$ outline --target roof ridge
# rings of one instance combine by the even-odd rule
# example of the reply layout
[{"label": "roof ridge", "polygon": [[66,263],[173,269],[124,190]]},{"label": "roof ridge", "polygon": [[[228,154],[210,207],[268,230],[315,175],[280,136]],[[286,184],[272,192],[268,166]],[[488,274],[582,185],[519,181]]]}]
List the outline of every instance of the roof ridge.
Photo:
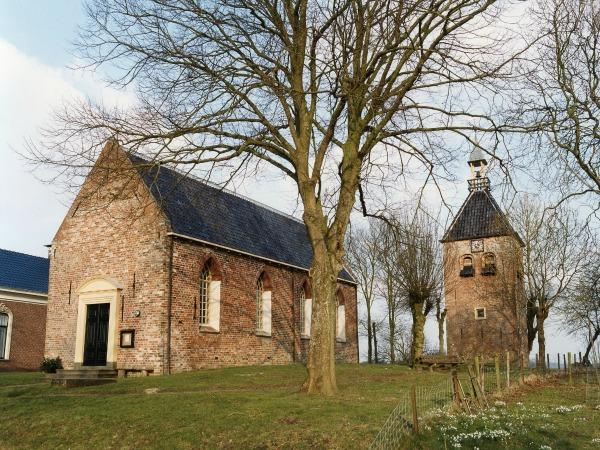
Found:
[{"label": "roof ridge", "polygon": [[44,257],[35,255],[33,255],[26,253],[13,250],[6,249],[4,248],[0,248],[0,252],[6,252],[21,255],[26,256],[32,258],[38,258],[44,260],[48,260],[48,257]]},{"label": "roof ridge", "polygon": [[[280,215],[295,221],[304,225],[304,221],[290,214],[286,213],[271,206],[254,199],[221,186],[209,180],[204,179],[192,173],[184,173],[181,169],[158,163],[160,164],[155,164],[160,168],[172,171],[186,178],[188,178],[225,193],[234,196]],[[151,164],[155,163],[134,152],[128,153]]]}]

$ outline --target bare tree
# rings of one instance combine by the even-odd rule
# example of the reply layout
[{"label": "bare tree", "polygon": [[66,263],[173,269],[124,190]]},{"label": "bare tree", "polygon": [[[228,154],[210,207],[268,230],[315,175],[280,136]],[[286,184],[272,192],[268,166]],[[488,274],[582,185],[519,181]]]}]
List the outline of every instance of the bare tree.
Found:
[{"label": "bare tree", "polygon": [[585,266],[582,271],[582,274],[571,293],[560,305],[561,312],[565,318],[565,327],[570,333],[581,336],[586,340],[586,350],[583,359],[584,364],[590,364],[590,353],[595,344],[600,336],[600,254],[596,253],[592,253]]},{"label": "bare tree", "polygon": [[376,298],[376,280],[379,256],[379,251],[380,229],[370,222],[365,228],[351,229],[347,239],[347,251],[346,260],[350,267],[354,276],[357,280],[358,284],[358,288],[365,305],[366,313],[366,322],[365,327],[367,332],[368,350],[368,362],[373,363],[373,316],[372,314],[373,304]]},{"label": "bare tree", "polygon": [[109,82],[117,86],[131,86],[137,92],[137,103],[128,110],[110,110],[91,102],[72,105],[57,115],[57,123],[41,146],[31,145],[34,160],[55,165],[74,181],[91,167],[102,141],[114,136],[130,151],[142,151],[157,164],[201,165],[208,174],[218,167],[229,178],[243,176],[253,164],[269,167],[289,177],[296,184],[314,257],[310,271],[313,294],[312,331],[304,390],[329,395],[336,393],[334,346],[335,338],[335,290],[344,255],[344,239],[358,190],[364,212],[368,214],[369,186],[381,186],[381,178],[397,177],[416,170],[427,174],[428,181],[444,174],[453,154],[445,139],[449,133],[472,142],[474,132],[496,132],[499,126],[474,104],[496,88],[491,79],[508,76],[514,56],[506,55],[512,40],[499,22],[500,0],[416,0],[409,2],[390,0],[284,0],[90,0],[78,48],[81,59],[92,67],[109,66]]},{"label": "bare tree", "polygon": [[378,260],[377,269],[377,285],[378,295],[385,301],[386,309],[386,326],[387,334],[385,342],[386,342],[388,351],[388,359],[391,364],[396,362],[396,350],[397,333],[400,331],[397,325],[400,320],[404,305],[402,300],[397,281],[398,273],[399,255],[397,251],[397,237],[394,227],[390,223],[379,221],[373,221],[371,225],[378,230],[377,253]]},{"label": "bare tree", "polygon": [[564,206],[551,210],[546,210],[540,200],[531,196],[524,196],[513,211],[513,221],[525,245],[523,250],[525,286],[527,309],[526,317],[528,350],[531,352],[534,340],[538,339],[539,355],[546,355],[544,324],[554,306],[567,294],[580,273],[585,263],[588,251],[588,234],[574,212]]},{"label": "bare tree", "polygon": [[597,196],[600,192],[600,38],[600,8],[598,2],[574,0],[539,0],[534,10],[535,21],[540,27],[540,36],[528,59],[524,89],[519,91],[519,102],[522,108],[522,119],[539,133],[531,135],[535,156],[541,163],[543,179],[549,180],[549,173],[555,168],[558,179],[552,178],[553,188],[562,190],[563,199],[571,196],[592,193],[596,211],[600,205]]}]

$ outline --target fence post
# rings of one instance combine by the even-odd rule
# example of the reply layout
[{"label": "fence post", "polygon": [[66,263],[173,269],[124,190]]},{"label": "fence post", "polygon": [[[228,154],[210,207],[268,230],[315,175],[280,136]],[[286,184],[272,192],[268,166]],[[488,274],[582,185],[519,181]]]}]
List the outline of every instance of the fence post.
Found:
[{"label": "fence post", "polygon": [[579,364],[582,364],[582,358],[581,351],[577,352],[579,353]]},{"label": "fence post", "polygon": [[378,364],[378,356],[377,343],[376,324],[374,321],[372,324],[372,329],[374,345],[374,353],[375,363]]},{"label": "fence post", "polygon": [[546,370],[547,372],[550,368],[550,356],[548,352],[546,355]]},{"label": "fence post", "polygon": [[476,378],[477,380],[479,384],[481,380],[480,367],[480,360],[479,356],[476,356],[474,357],[475,373]]},{"label": "fence post", "polygon": [[508,350],[506,353],[506,387],[508,388],[510,385],[510,353]]},{"label": "fence post", "polygon": [[563,354],[563,363],[564,373],[567,374],[567,367],[566,356],[567,355]]},{"label": "fence post", "polygon": [[480,374],[481,378],[480,380],[480,384],[482,392],[485,394],[485,356],[482,356],[481,358],[480,365],[481,363]]},{"label": "fence post", "polygon": [[418,417],[417,407],[416,392],[416,387],[413,385],[411,389],[411,403],[412,407],[413,425],[413,431],[415,434],[419,434]]},{"label": "fence post", "polygon": [[501,391],[501,387],[500,368],[500,363],[498,354],[496,354],[495,359],[495,365],[496,381],[497,391],[499,392]]},{"label": "fence post", "polygon": [[557,353],[558,372],[559,371],[560,373],[561,366],[560,357],[560,353]]},{"label": "fence post", "polygon": [[[519,383],[522,384],[524,383],[525,360],[525,356],[522,352],[520,355],[519,374],[520,378]],[[529,363],[529,359],[527,362]]]},{"label": "fence post", "polygon": [[572,356],[571,352],[568,352],[568,370],[569,380],[569,384],[573,384],[572,377]]}]

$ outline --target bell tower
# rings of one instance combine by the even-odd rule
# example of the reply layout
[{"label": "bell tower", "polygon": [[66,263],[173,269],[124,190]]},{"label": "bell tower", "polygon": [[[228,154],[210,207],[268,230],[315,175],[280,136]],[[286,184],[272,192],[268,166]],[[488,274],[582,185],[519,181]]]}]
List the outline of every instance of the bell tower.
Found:
[{"label": "bell tower", "polygon": [[522,270],[522,241],[491,194],[490,180],[487,176],[488,161],[480,147],[474,147],[468,160],[470,175],[468,182],[468,195],[446,232],[442,240],[444,260],[444,291],[447,314],[447,346],[449,354],[467,357],[478,355],[490,356],[509,350],[514,358],[526,351],[525,304]]}]

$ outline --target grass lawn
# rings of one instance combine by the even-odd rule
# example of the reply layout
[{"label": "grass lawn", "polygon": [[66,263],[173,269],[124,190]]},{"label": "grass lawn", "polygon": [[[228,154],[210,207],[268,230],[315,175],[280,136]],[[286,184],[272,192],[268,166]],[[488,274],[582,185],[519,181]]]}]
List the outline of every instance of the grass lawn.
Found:
[{"label": "grass lawn", "polygon": [[[300,365],[216,369],[168,376],[124,379],[109,385],[67,389],[50,386],[39,373],[0,373],[0,440],[2,448],[234,448],[367,448],[398,401],[416,380],[421,385],[434,385],[447,380],[448,373],[415,372],[404,366],[339,365],[337,369],[340,394],[329,399],[298,393],[306,369]],[[158,388],[158,393],[150,394],[145,390]]]},{"label": "grass lawn", "polygon": [[492,408],[471,415],[440,413],[428,423],[426,431],[416,438],[407,440],[404,448],[419,449],[445,448],[486,449],[537,449],[541,450],[558,449],[600,449],[600,403],[597,391],[593,397],[593,401],[586,404],[586,395],[584,386],[570,386],[563,380],[522,387],[517,392],[497,403]]},{"label": "grass lawn", "polygon": [[[229,449],[266,448],[312,449],[317,448],[368,448],[390,413],[415,382],[420,386],[430,386],[432,391],[448,380],[448,373],[416,372],[404,366],[339,365],[337,369],[340,394],[333,398],[322,398],[298,393],[305,370],[299,365],[216,369],[170,376],[124,379],[109,385],[68,389],[51,387],[40,373],[0,373],[0,448],[225,448]],[[580,386],[572,387],[559,380],[540,385],[524,387],[513,393],[494,408],[468,416],[441,411],[421,427],[422,433],[417,437],[407,436],[401,446],[405,448],[436,449],[454,448],[565,449],[600,448],[600,406],[585,403],[585,390]]]}]

